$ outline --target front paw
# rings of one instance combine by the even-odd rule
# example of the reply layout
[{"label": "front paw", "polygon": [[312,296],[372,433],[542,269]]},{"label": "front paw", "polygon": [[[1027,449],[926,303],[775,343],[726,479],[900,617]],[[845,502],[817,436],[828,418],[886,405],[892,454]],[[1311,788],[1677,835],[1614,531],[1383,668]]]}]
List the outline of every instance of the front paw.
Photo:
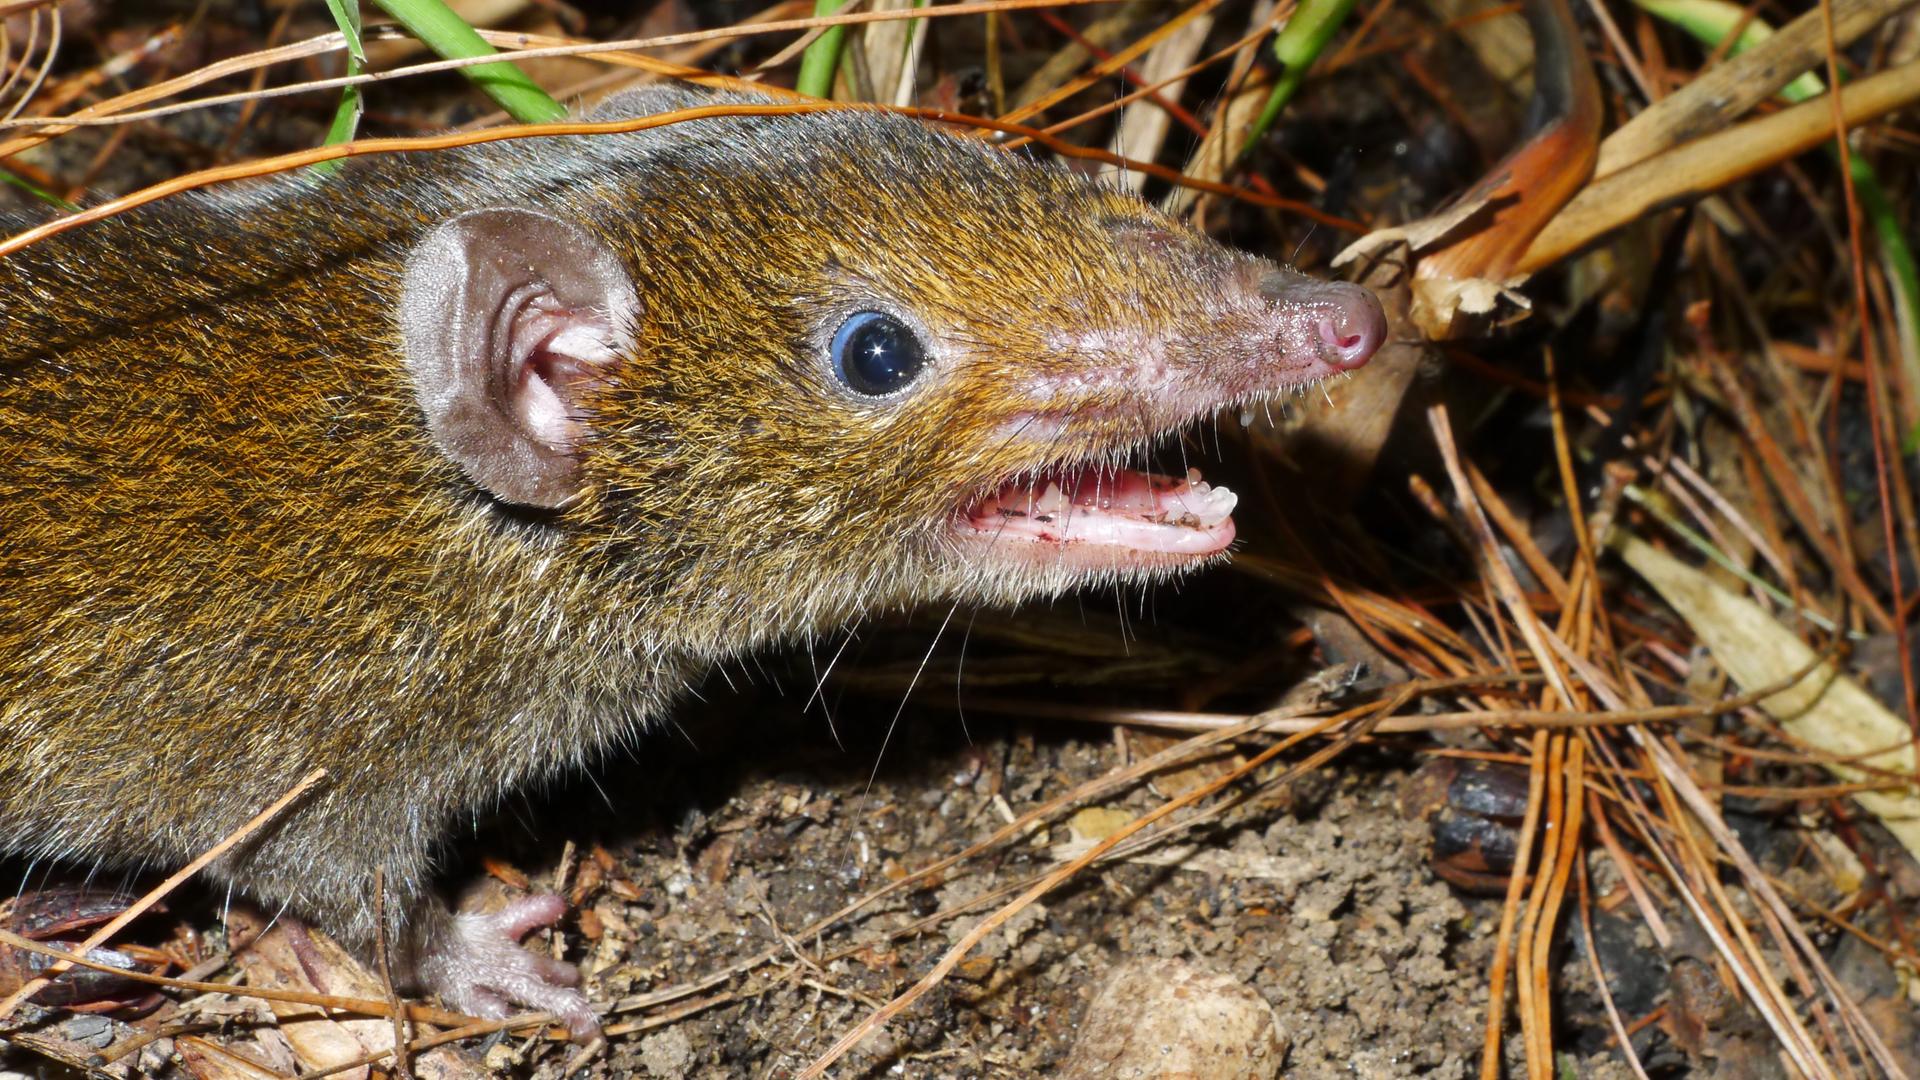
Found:
[{"label": "front paw", "polygon": [[517,898],[495,913],[449,915],[429,936],[418,970],[422,981],[452,1008],[480,1018],[501,1019],[509,1015],[513,1004],[552,1013],[563,1021],[577,1041],[587,1041],[599,1033],[599,1021],[579,989],[580,974],[573,965],[535,954],[517,944],[530,931],[554,924],[565,912],[565,901],[554,894]]}]

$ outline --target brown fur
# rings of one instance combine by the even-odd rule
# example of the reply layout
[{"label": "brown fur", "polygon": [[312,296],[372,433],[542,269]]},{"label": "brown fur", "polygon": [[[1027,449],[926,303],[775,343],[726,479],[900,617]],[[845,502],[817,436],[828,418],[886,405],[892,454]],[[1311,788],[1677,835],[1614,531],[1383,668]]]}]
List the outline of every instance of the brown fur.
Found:
[{"label": "brown fur", "polygon": [[[437,919],[427,895],[434,850],[451,827],[631,736],[708,663],[874,612],[932,599],[1016,600],[1080,582],[1064,570],[986,571],[947,550],[940,527],[959,499],[1050,458],[1109,454],[1180,422],[1118,372],[1148,353],[1178,367],[1251,365],[1219,283],[1262,270],[1118,193],[892,117],[837,115],[703,121],[627,137],[541,140],[366,163],[324,186],[292,178],[233,193],[171,200],[0,259],[0,836],[0,851],[88,864],[170,867],[209,847],[316,766],[330,772],[325,788],[214,874],[364,947],[373,935],[372,874],[381,867],[400,922]],[[582,221],[627,261],[642,302],[636,354],[591,400],[581,499],[557,512],[509,508],[478,492],[429,440],[400,361],[392,300],[410,243],[452,212],[490,205],[530,205]],[[915,311],[949,350],[927,390],[885,407],[850,397],[815,360],[823,318],[875,294]],[[1009,419],[1042,407],[1083,418],[1044,454],[1001,430]],[[1209,383],[1214,406],[1234,397],[1237,375]],[[1061,344],[1090,337],[1123,344],[1104,354]],[[643,103],[657,110],[688,100],[666,92]]]}]

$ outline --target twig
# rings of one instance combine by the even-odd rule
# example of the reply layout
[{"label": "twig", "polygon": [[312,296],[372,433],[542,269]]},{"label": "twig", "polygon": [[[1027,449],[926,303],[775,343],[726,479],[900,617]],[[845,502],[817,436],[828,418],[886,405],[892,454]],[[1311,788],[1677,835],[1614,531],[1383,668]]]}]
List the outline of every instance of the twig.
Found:
[{"label": "twig", "polygon": [[1527,807],[1516,842],[1516,860],[1511,873],[1496,941],[1492,968],[1489,977],[1489,1010],[1483,1041],[1480,1080],[1501,1080],[1500,1048],[1504,1026],[1505,992],[1514,927],[1519,911],[1521,894],[1528,877],[1534,840],[1543,803],[1549,734],[1542,730],[1534,735]]}]

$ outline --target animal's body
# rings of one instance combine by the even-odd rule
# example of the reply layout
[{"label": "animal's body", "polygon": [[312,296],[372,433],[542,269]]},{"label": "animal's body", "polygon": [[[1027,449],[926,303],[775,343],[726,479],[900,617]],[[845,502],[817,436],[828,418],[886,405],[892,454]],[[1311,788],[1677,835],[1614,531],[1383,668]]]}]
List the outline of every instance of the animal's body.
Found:
[{"label": "animal's body", "polygon": [[[494,923],[460,922],[432,894],[433,857],[453,825],[632,736],[708,664],[881,610],[932,600],[1014,601],[1096,580],[1156,578],[1215,558],[1233,537],[1226,494],[1117,469],[1127,450],[1200,416],[1362,364],[1383,335],[1378,304],[1362,289],[1313,281],[1221,247],[1128,196],[897,117],[839,114],[704,120],[626,136],[531,140],[363,163],[325,184],[298,177],[160,203],[0,258],[0,852],[85,865],[173,867],[214,844],[316,767],[325,785],[212,873],[366,950],[375,938],[373,873],[382,870],[402,966],[462,1008],[500,1012],[509,1000],[558,1010],[583,1032],[594,1021],[561,968],[518,951],[509,938],[558,910],[539,900]],[[624,100],[611,114],[651,112],[712,99],[664,90]]]}]

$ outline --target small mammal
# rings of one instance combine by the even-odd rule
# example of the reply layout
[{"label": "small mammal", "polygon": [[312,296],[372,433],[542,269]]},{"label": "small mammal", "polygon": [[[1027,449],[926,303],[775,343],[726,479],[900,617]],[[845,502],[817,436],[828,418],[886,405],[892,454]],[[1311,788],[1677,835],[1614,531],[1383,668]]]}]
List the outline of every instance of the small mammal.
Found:
[{"label": "small mammal", "polygon": [[[1364,288],[1309,279],[1217,244],[1127,195],[892,115],[852,111],[691,122],[624,136],[527,140],[365,162],[323,185],[297,177],[163,202],[0,258],[0,827],[0,853],[89,865],[175,867],[223,838],[317,766],[327,783],[209,873],[369,954],[376,939],[373,877],[382,870],[395,959],[403,975],[466,1012],[501,1017],[512,1003],[556,1011],[582,1036],[597,1024],[570,968],[521,950],[517,938],[561,915],[557,897],[530,897],[493,916],[454,915],[430,888],[435,854],[454,826],[630,737],[712,662],[891,608],[943,599],[1006,604],[1095,582],[1155,580],[1219,558],[1233,538],[1231,492],[1122,468],[1144,439],[1365,363],[1386,333],[1380,305]],[[647,114],[726,99],[665,88],[617,98],[595,118]]]}]

